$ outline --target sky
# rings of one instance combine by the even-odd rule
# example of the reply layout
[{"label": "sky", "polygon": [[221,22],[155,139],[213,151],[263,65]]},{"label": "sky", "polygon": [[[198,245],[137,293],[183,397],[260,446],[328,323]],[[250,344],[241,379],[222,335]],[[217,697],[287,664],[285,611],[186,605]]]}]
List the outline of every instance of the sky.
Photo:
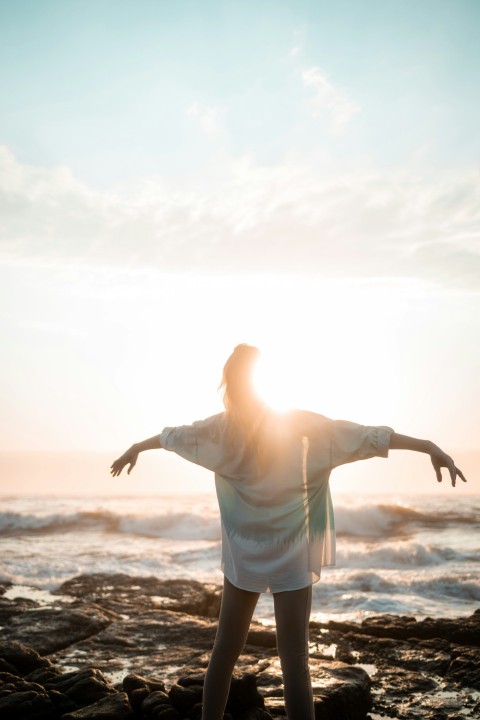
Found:
[{"label": "sky", "polygon": [[[431,439],[456,457],[470,475],[468,491],[478,491],[480,406],[480,96],[478,92],[480,4],[474,0],[263,1],[105,0],[0,0],[0,327],[2,336],[0,446],[0,493],[111,490],[105,466],[133,442],[222,410],[217,388],[223,364],[235,345],[245,341],[260,346],[259,389],[272,405],[305,407],[335,418],[393,426],[398,432]],[[152,493],[159,487],[155,467],[185,486],[197,482],[198,470],[169,458],[147,459],[134,489]],[[394,458],[388,468],[394,487],[417,492],[426,458]],[[373,460],[364,468],[346,471],[345,487],[378,490],[385,487],[385,462]],[[122,477],[116,490],[133,490]],[[430,476],[420,488],[431,489]]]}]

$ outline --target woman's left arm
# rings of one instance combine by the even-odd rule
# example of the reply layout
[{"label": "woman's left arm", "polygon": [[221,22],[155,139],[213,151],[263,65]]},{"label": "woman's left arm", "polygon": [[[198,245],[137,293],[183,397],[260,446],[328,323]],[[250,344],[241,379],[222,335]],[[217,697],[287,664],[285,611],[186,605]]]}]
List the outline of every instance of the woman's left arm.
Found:
[{"label": "woman's left arm", "polygon": [[118,476],[126,465],[130,465],[127,471],[128,475],[136,464],[138,456],[142,451],[153,449],[159,449],[162,447],[160,443],[159,435],[155,435],[155,436],[133,445],[119,458],[112,463],[110,470],[113,477]]},{"label": "woman's left arm", "polygon": [[402,449],[426,453],[430,455],[431,461],[435,471],[438,482],[442,482],[441,468],[446,467],[450,475],[452,486],[455,487],[457,475],[465,482],[468,482],[460,469],[456,467],[453,458],[432,442],[427,440],[423,440],[393,432],[390,437],[389,449]]}]

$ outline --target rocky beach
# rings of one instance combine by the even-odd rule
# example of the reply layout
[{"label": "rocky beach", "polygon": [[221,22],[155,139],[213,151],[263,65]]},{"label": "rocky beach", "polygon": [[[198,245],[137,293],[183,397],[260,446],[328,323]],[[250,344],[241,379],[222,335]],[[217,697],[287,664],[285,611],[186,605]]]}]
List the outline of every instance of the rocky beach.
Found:
[{"label": "rocky beach", "polygon": [[[74,577],[50,593],[19,587],[6,582],[0,584],[0,717],[5,720],[115,720],[142,718],[149,720],[193,719],[201,717],[202,683],[214,637],[221,598],[221,586],[185,580],[98,573]],[[360,623],[331,621],[310,623],[310,654],[316,718],[323,720],[406,719],[441,720],[480,717],[480,610],[473,608],[470,617],[417,620],[411,616],[381,615],[368,617]],[[274,629],[259,623],[253,623],[233,681],[225,716],[229,720],[256,720],[285,717],[280,668],[276,651]]]}]

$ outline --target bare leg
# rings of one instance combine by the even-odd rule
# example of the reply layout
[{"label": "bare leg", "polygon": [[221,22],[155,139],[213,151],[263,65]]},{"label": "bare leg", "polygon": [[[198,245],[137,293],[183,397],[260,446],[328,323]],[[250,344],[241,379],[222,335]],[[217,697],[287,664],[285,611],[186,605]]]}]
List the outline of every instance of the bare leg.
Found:
[{"label": "bare leg", "polygon": [[308,627],[311,608],[312,588],[310,586],[297,590],[274,593],[274,602],[277,636],[277,646],[282,668],[284,684],[284,697],[288,720],[314,720],[314,712],[313,699],[308,660]]},{"label": "bare leg", "polygon": [[224,577],[224,586],[218,627],[214,645],[206,674],[203,695],[203,705],[202,720],[218,720],[222,719],[228,696],[231,679],[235,664],[245,644],[253,613],[259,597],[259,593],[242,590],[236,587]]}]

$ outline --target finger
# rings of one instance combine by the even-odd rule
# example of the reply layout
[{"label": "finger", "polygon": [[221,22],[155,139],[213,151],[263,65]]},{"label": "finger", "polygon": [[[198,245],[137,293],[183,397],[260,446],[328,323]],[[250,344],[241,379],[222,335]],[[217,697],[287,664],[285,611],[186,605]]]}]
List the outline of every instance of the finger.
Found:
[{"label": "finger", "polygon": [[464,475],[460,469],[459,468],[455,468],[457,474],[459,475],[463,482],[467,482],[467,481]]},{"label": "finger", "polygon": [[435,469],[437,480],[440,484],[442,481],[441,469],[439,467],[435,467]]}]

